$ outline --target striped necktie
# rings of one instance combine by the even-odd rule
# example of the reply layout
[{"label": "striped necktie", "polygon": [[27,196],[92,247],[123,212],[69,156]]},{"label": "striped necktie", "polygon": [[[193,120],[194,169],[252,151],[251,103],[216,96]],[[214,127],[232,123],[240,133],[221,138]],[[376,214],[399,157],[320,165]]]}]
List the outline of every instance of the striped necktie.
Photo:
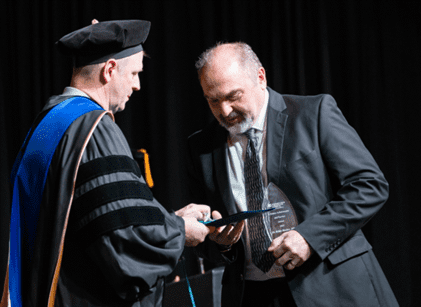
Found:
[{"label": "striped necktie", "polygon": [[[249,210],[258,210],[262,209],[262,203],[264,198],[263,185],[258,154],[256,152],[257,142],[254,129],[252,128],[244,133],[248,140],[245,163],[244,164],[245,187],[247,204]],[[270,239],[267,235],[261,214],[248,220],[249,228],[249,233],[251,249],[252,262],[265,273],[268,271],[276,260],[272,254],[273,253],[266,252],[271,243]]]}]

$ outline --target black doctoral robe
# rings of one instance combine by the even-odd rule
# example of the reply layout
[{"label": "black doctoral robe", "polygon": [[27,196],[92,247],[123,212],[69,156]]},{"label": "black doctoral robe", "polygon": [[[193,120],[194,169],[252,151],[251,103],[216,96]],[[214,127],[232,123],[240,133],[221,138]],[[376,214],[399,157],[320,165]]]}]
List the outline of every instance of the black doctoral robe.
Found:
[{"label": "black doctoral robe", "polygon": [[[104,111],[92,111],[78,118],[66,131],[55,152],[49,170],[41,204],[34,253],[31,260],[24,253],[22,263],[22,288],[23,306],[47,306],[48,300],[55,300],[55,306],[161,306],[164,277],[171,274],[185,246],[184,220],[173,213],[168,213],[153,197],[143,178],[122,132],[114,122],[111,114],[104,114]],[[52,96],[33,125],[37,125],[52,107],[71,96]],[[56,290],[53,282],[57,283]]]}]

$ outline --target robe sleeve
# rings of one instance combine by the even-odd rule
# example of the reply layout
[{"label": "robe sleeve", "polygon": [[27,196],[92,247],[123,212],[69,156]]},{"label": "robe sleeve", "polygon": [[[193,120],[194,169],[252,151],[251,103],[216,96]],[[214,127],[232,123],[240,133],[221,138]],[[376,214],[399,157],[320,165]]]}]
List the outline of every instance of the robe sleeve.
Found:
[{"label": "robe sleeve", "polygon": [[153,196],[141,174],[138,166],[132,155],[126,140],[120,129],[107,115],[101,121],[94,133],[83,155],[77,177],[75,194],[70,215],[69,226],[71,232],[81,245],[92,261],[96,263],[108,282],[115,290],[119,297],[125,300],[136,300],[148,294],[150,289],[161,279],[170,274],[174,269],[183,250],[185,241],[184,224],[183,219],[167,211]]}]

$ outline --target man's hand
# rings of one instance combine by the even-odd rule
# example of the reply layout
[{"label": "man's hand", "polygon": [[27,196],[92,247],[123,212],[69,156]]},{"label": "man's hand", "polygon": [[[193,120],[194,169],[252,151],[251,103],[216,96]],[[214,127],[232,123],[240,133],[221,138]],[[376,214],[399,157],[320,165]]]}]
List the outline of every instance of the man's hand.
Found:
[{"label": "man's hand", "polygon": [[204,241],[206,237],[210,232],[214,230],[214,227],[208,227],[201,223],[194,217],[189,216],[185,216],[181,218],[183,218],[185,223],[185,246],[196,246]]},{"label": "man's hand", "polygon": [[[222,226],[214,230],[209,236],[210,239],[220,245],[230,246],[235,243],[240,239],[244,226],[244,220],[239,222],[234,226],[230,224],[226,226]],[[213,211],[212,214],[213,219],[219,219],[223,216],[217,211]]]},{"label": "man's hand", "polygon": [[182,217],[193,217],[197,219],[198,220],[204,220],[206,216],[209,216],[211,211],[209,206],[205,205],[203,205],[193,204],[193,203],[186,206],[175,212],[176,215]]},{"label": "man's hand", "polygon": [[206,205],[200,205],[192,203],[181,209],[175,212],[176,215],[182,217],[185,223],[185,246],[196,246],[200,243],[204,241],[207,235],[215,229],[214,227],[208,227],[197,221],[199,220],[203,220],[210,215],[210,207]]},{"label": "man's hand", "polygon": [[291,270],[302,265],[311,255],[313,251],[305,239],[295,230],[291,230],[282,234],[282,235],[273,240],[268,250],[269,252],[273,252],[274,257],[279,259],[275,262],[279,265],[285,265],[285,269]]}]

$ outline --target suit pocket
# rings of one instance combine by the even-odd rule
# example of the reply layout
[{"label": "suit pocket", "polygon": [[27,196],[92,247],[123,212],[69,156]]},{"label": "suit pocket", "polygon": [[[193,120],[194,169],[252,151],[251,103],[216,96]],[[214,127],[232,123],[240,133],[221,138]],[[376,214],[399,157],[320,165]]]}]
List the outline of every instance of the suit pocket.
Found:
[{"label": "suit pocket", "polygon": [[318,157],[316,150],[312,150],[312,151],[306,154],[301,158],[293,161],[287,164],[287,169],[292,170],[294,170],[305,166],[309,164]]},{"label": "suit pocket", "polygon": [[347,260],[354,257],[364,253],[373,248],[368,242],[364,235],[361,233],[356,235],[355,235],[348,240],[343,245],[333,252],[327,257],[331,264],[334,265],[338,264]]}]

